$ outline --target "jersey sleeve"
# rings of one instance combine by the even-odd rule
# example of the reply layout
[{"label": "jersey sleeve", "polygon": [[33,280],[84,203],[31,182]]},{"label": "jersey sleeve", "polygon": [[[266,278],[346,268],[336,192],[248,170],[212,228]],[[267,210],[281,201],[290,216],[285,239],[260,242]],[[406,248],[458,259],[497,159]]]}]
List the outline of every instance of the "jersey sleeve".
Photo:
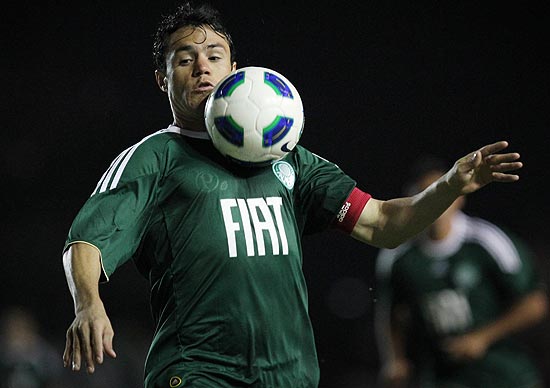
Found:
[{"label": "jersey sleeve", "polygon": [[328,228],[342,207],[345,201],[356,186],[356,182],[342,171],[336,164],[332,163],[300,146],[297,146],[294,160],[296,164],[297,178],[295,189],[297,208],[297,216],[301,218],[304,234],[311,234]]},{"label": "jersey sleeve", "polygon": [[515,236],[509,236],[518,254],[520,262],[521,263],[517,270],[511,273],[503,272],[503,282],[508,285],[510,290],[516,294],[521,295],[527,294],[540,286],[540,281],[535,266],[535,258],[533,253],[526,244]]},{"label": "jersey sleeve", "polygon": [[64,249],[77,242],[84,242],[92,245],[99,249],[103,268],[103,280],[107,280],[115,269],[133,257],[138,250],[143,236],[146,232],[148,223],[155,205],[157,186],[162,174],[163,151],[158,142],[150,141],[146,138],[139,143],[121,153],[113,162],[101,178],[96,188],[77,214],[70,228]]}]

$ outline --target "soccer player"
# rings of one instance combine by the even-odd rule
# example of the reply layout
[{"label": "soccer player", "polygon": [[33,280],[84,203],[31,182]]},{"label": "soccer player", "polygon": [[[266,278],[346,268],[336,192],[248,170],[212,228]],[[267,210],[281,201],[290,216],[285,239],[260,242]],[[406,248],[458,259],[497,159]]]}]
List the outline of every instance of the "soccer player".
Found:
[{"label": "soccer player", "polygon": [[[417,237],[394,249],[382,249],[377,260],[378,287],[381,291],[376,310],[376,331],[382,363],[381,376],[385,387],[406,387],[407,382],[416,381],[420,387],[509,388],[542,388],[543,383],[536,367],[512,335],[541,321],[547,311],[547,299],[535,271],[532,254],[525,244],[512,234],[484,220],[466,215],[462,210],[466,199],[460,196],[436,221]],[[436,157],[421,158],[415,167],[409,194],[419,192],[441,177],[447,171],[444,162]]]},{"label": "soccer player", "polygon": [[302,271],[301,236],[334,227],[341,229],[355,238],[376,246],[395,246],[419,232],[441,214],[457,197],[474,191],[491,182],[513,182],[520,178],[511,172],[523,166],[517,153],[501,153],[508,145],[504,140],[482,147],[460,159],[447,174],[426,190],[414,196],[386,201],[375,199],[355,186],[356,182],[335,165],[299,146],[283,159],[266,168],[245,168],[225,160],[214,148],[207,135],[203,117],[206,98],[218,82],[236,68],[233,44],[216,11],[206,6],[195,8],[185,3],[163,19],[158,28],[154,45],[156,77],[159,88],[166,93],[173,113],[172,123],[166,128],[153,133],[124,151],[113,161],[74,220],[64,247],[63,262],[69,288],[74,300],[75,318],[67,331],[64,364],[74,370],[86,369],[91,374],[105,356],[116,357],[113,345],[113,329],[99,294],[98,283],[104,281],[123,263],[132,259],[149,282],[151,307],[156,327],[145,366],[145,387],[317,387],[319,379],[319,368],[308,309],[306,285]]},{"label": "soccer player", "polygon": [[42,335],[40,323],[32,311],[24,306],[7,306],[0,311],[0,387],[30,387],[43,388],[59,386],[63,369],[60,364],[56,347],[50,342],[48,338]]}]

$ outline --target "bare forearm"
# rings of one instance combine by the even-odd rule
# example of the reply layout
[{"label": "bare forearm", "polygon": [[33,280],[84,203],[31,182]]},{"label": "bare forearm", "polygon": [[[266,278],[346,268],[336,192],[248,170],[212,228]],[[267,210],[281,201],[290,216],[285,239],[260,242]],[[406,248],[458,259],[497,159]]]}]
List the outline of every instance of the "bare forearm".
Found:
[{"label": "bare forearm", "polygon": [[422,192],[411,197],[389,200],[382,204],[383,212],[388,214],[388,222],[386,228],[387,233],[394,238],[393,245],[398,245],[418,234],[431,224],[458,198],[458,193],[452,191],[443,178]]},{"label": "bare forearm", "polygon": [[367,202],[352,232],[354,238],[378,247],[394,248],[419,233],[434,221],[459,197],[476,191],[491,182],[516,182],[520,176],[507,172],[522,168],[522,163],[518,161],[520,155],[516,153],[497,154],[508,146],[508,142],[500,141],[483,147],[459,159],[446,174],[421,193],[411,197],[393,199],[387,201],[377,200],[373,198]]},{"label": "bare forearm", "polygon": [[535,324],[544,318],[547,313],[548,306],[547,297],[543,291],[535,291],[527,296],[517,303],[506,313],[499,319],[481,329],[479,333],[485,337],[487,342],[491,344],[516,332],[518,332]]},{"label": "bare forearm", "polygon": [[403,323],[401,319],[394,314],[399,310],[395,310],[392,314],[392,318],[384,324],[383,329],[385,333],[384,336],[386,344],[386,352],[382,358],[381,379],[381,386],[386,387],[406,387],[410,374],[410,364],[406,356],[405,341],[403,330]]},{"label": "bare forearm", "polygon": [[543,292],[535,291],[516,303],[510,310],[495,321],[479,329],[464,335],[449,338],[443,342],[443,349],[453,358],[460,360],[473,360],[481,358],[492,344],[515,333],[527,328],[540,321],[547,314],[547,301],[546,296]]},{"label": "bare forearm", "polygon": [[63,358],[65,367],[71,366],[72,370],[79,371],[85,362],[88,373],[94,373],[96,364],[102,364],[104,353],[114,358],[116,354],[112,344],[114,333],[111,324],[99,295],[98,285],[101,273],[100,253],[94,246],[84,243],[75,243],[68,248],[63,257],[63,264],[69,288],[74,300],[75,318],[67,331],[66,343]]},{"label": "bare forearm", "polygon": [[68,248],[63,257],[63,263],[68,286],[74,301],[75,311],[79,311],[83,307],[100,301],[99,294],[98,285],[101,272],[101,265],[99,253],[97,249],[89,244],[81,243],[75,243]]},{"label": "bare forearm", "polygon": [[[420,193],[408,198],[397,199],[396,202],[388,201],[382,204],[382,213],[387,213],[389,221],[388,229],[397,235],[395,239],[404,241],[415,235],[424,229],[434,221],[459,197],[474,192],[492,181],[513,182],[520,178],[516,175],[504,173],[507,171],[522,168],[522,163],[516,161],[519,157],[518,153],[500,154],[494,154],[508,146],[507,142],[498,142],[486,146],[458,160],[448,172]],[[384,207],[390,207],[385,211]]]},{"label": "bare forearm", "polygon": [[[385,201],[374,201],[366,206],[357,227],[354,231],[354,237],[379,247],[394,248],[419,233],[432,223],[459,197],[459,193],[453,190],[443,176],[422,192],[413,196],[393,199]],[[374,224],[369,224],[369,220],[376,220]]]}]

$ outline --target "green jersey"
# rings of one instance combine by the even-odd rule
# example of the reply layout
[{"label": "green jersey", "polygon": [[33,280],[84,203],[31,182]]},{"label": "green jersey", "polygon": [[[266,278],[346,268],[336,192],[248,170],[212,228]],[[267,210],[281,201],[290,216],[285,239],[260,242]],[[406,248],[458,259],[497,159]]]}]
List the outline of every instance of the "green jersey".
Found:
[{"label": "green jersey", "polygon": [[[523,243],[489,222],[459,213],[452,223],[452,234],[442,241],[434,242],[422,236],[392,250],[382,250],[377,260],[377,272],[380,292],[377,320],[380,329],[387,324],[391,306],[406,305],[410,314],[406,347],[414,363],[423,387],[455,387],[504,388],[533,387],[540,382],[537,369],[526,354],[512,338],[502,340],[492,345],[482,359],[469,362],[452,361],[441,348],[442,341],[447,337],[466,333],[493,321],[505,313],[515,301],[534,290],[538,285],[530,252]],[[380,347],[383,354],[385,346],[381,340]],[[384,338],[380,330],[379,337]]]},{"label": "green jersey", "polygon": [[81,241],[94,245],[100,250],[104,279],[108,278],[120,265],[132,259],[150,283],[151,302],[156,328],[145,366],[145,387],[316,387],[320,378],[311,324],[308,315],[307,291],[302,269],[301,235],[328,229],[356,183],[335,165],[298,146],[282,160],[264,168],[247,168],[228,162],[216,151],[205,133],[198,134],[171,126],[145,138],[115,159],[73,222],[66,245]]}]

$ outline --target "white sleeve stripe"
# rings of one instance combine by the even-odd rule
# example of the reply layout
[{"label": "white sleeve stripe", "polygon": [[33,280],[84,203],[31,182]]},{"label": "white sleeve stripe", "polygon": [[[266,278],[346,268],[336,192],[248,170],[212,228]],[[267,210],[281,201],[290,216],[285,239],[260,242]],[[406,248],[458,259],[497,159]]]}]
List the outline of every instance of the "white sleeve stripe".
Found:
[{"label": "white sleeve stripe", "polygon": [[109,182],[110,181],[113,174],[119,164],[119,162],[129,150],[130,149],[127,149],[121,153],[113,162],[109,168],[106,172],[104,178],[102,178],[102,182],[98,192],[100,192],[100,193],[105,191]]},{"label": "white sleeve stripe", "polygon": [[141,144],[151,137],[156,135],[161,132],[160,131],[152,134],[144,138],[139,142],[132,147],[131,147],[121,163],[117,169],[117,172],[109,188],[110,190],[115,188],[118,184],[126,166],[131,158],[133,154]]},{"label": "white sleeve stripe", "polygon": [[[131,157],[141,142],[140,142],[129,149],[122,161],[113,172],[116,170],[116,173],[109,188],[109,190],[116,188],[116,187],[125,168]],[[105,187],[102,187],[101,193],[107,189],[108,181],[105,181],[104,184]]]},{"label": "white sleeve stripe", "polygon": [[[160,130],[143,138],[141,141],[125,150],[116,157],[102,176],[92,194],[92,196],[98,193],[101,193],[105,191],[109,188],[109,190],[116,188],[124,171],[125,168],[133,154],[140,145],[149,138],[167,130]],[[109,181],[112,184],[109,186]]]},{"label": "white sleeve stripe", "polygon": [[91,195],[92,196],[97,193],[97,191],[105,178],[107,174],[112,167],[118,159],[121,156],[119,155],[114,161],[110,164],[108,168],[103,174],[97,184]]},{"label": "white sleeve stripe", "polygon": [[110,180],[113,173],[113,170],[122,156],[127,152],[128,152],[128,148],[121,153],[113,160],[109,166],[109,167],[103,174],[92,194],[93,195],[101,192],[104,191],[104,187],[106,186],[106,182]]},{"label": "white sleeve stripe", "polygon": [[521,261],[519,253],[511,240],[506,234],[495,226],[489,223],[479,219],[478,219],[472,223],[472,228],[470,233],[471,237],[487,250],[495,260],[501,270],[506,273],[513,273],[518,271],[521,266]]}]

